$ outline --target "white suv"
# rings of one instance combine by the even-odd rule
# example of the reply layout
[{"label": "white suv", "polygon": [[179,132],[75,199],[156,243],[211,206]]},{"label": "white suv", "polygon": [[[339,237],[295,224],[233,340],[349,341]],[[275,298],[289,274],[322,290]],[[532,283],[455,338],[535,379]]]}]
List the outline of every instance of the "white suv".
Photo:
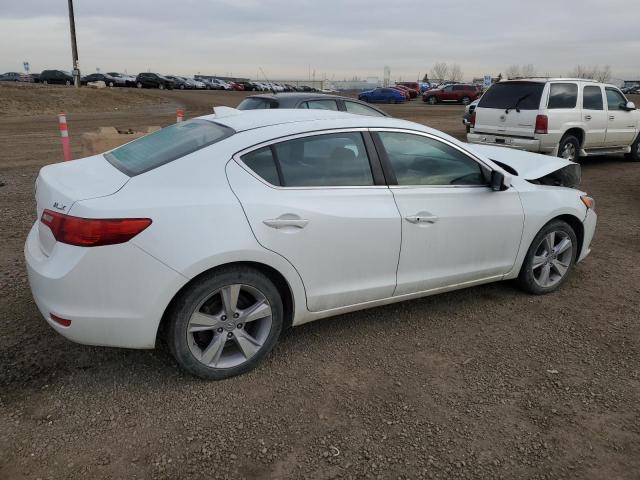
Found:
[{"label": "white suv", "polygon": [[560,156],[569,160],[576,160],[581,156],[622,153],[635,162],[640,160],[639,132],[640,128],[640,116],[633,103],[628,101],[617,87],[589,80],[560,78],[554,79],[522,79],[495,83],[482,97],[471,120],[471,130],[468,136],[469,143],[499,145]]}]

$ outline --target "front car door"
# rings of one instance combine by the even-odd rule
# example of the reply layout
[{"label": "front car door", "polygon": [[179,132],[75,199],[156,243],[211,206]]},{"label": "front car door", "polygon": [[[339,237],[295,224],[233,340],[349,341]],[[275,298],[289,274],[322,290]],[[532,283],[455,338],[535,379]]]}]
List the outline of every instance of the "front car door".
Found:
[{"label": "front car door", "polygon": [[473,282],[496,280],[512,269],[519,249],[523,226],[524,216],[518,193],[514,188],[497,192],[488,187],[489,168],[478,159],[450,142],[426,133],[411,131],[377,130],[373,134],[393,194],[402,218],[402,247],[398,266],[396,296]]},{"label": "front car door", "polygon": [[241,202],[256,238],[262,246],[283,256],[297,269],[305,286],[308,309],[314,312],[391,297],[396,286],[396,271],[400,248],[400,217],[392,194],[384,182],[379,166],[373,145],[365,129],[299,135],[273,143],[259,145],[237,155],[227,166],[227,174],[231,186]]},{"label": "front car door", "polygon": [[608,122],[605,142],[607,146],[616,147],[628,146],[632,144],[637,134],[636,117],[636,112],[626,110],[626,105],[627,101],[623,94],[617,89],[613,87],[605,87],[605,92],[607,101],[608,115]]},{"label": "front car door", "polygon": [[448,85],[443,88],[442,91],[441,95],[440,100],[445,101],[450,101],[455,99],[455,96],[454,89],[453,85]]},{"label": "front car door", "polygon": [[608,122],[607,113],[604,108],[603,94],[602,87],[598,85],[584,85],[582,92],[582,112],[584,123],[586,127],[585,132],[584,148],[588,149],[601,147],[605,145],[605,136]]}]

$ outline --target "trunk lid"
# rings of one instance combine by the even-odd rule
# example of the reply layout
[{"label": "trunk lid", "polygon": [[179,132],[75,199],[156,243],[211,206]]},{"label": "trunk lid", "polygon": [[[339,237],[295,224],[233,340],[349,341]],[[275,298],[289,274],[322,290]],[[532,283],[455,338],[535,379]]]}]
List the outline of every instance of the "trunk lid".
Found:
[{"label": "trunk lid", "polygon": [[481,98],[475,110],[476,117],[474,133],[485,133],[495,135],[515,136],[530,138],[534,138],[536,116],[538,115],[543,91],[545,86],[545,82],[529,81],[508,81],[494,84]]},{"label": "trunk lid", "polygon": [[121,172],[110,164],[101,154],[83,159],[49,165],[42,168],[36,181],[36,192],[37,214],[40,244],[42,251],[48,256],[51,252],[56,242],[50,229],[40,221],[43,211],[47,209],[65,214],[69,214],[75,202],[88,199],[112,195],[124,186],[130,177]]}]

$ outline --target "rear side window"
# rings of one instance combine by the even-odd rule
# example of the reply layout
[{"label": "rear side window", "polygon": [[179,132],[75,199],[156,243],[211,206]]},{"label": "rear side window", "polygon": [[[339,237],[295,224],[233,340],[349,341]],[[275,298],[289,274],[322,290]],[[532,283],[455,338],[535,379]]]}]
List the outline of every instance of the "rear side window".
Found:
[{"label": "rear side window", "polygon": [[601,88],[597,86],[585,86],[583,90],[583,109],[594,110],[603,110],[603,100],[602,95]]},{"label": "rear side window", "polygon": [[477,107],[482,108],[499,109],[503,110],[517,107],[521,110],[538,110],[540,105],[541,98],[544,87],[544,83],[538,82],[499,82],[490,87],[487,92],[483,95]]},{"label": "rear side window", "polygon": [[560,109],[575,108],[577,104],[577,100],[578,88],[576,84],[570,83],[555,83],[550,85],[550,90],[548,104],[548,109]]},{"label": "rear side window", "polygon": [[335,100],[311,100],[304,103],[300,106],[303,108],[316,109],[328,110],[332,110],[337,111],[338,107]]},{"label": "rear side window", "polygon": [[369,186],[374,184],[368,157],[361,134],[357,132],[347,132],[306,137],[283,142],[247,154],[242,157],[243,162],[257,174],[270,183],[287,187],[323,187],[346,186]]},{"label": "rear side window", "polygon": [[250,97],[245,99],[238,105],[237,109],[242,110],[265,109],[269,109],[278,108],[278,102],[265,98]]},{"label": "rear side window", "polygon": [[458,150],[440,141],[418,135],[395,132],[378,132],[399,185],[437,185],[441,186],[452,185],[486,185],[487,183],[479,163]]},{"label": "rear side window", "polygon": [[175,124],[140,138],[104,154],[105,158],[115,167],[131,177],[153,169],[187,155],[230,136],[234,133],[232,129],[209,121],[196,119]]},{"label": "rear side window", "polygon": [[384,116],[383,114],[376,110],[365,105],[350,101],[345,101],[344,103],[347,112],[356,114],[374,116]]}]

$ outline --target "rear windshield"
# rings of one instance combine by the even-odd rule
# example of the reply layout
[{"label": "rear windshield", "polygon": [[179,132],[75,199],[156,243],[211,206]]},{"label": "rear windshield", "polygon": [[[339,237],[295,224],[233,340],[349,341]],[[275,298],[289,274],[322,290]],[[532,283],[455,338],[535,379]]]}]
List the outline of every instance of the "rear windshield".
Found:
[{"label": "rear windshield", "polygon": [[265,98],[254,97],[250,97],[244,99],[236,108],[239,110],[268,109],[278,108],[278,102]]},{"label": "rear windshield", "polygon": [[483,95],[478,105],[479,108],[505,109],[510,108],[518,108],[522,110],[538,110],[543,89],[545,84],[537,82],[505,82],[503,83],[497,83],[490,87],[488,91]]},{"label": "rear windshield", "polygon": [[153,169],[187,155],[230,136],[235,132],[230,128],[205,120],[195,119],[175,124],[130,142],[105,154],[105,158],[114,166],[129,176],[135,176]]}]

